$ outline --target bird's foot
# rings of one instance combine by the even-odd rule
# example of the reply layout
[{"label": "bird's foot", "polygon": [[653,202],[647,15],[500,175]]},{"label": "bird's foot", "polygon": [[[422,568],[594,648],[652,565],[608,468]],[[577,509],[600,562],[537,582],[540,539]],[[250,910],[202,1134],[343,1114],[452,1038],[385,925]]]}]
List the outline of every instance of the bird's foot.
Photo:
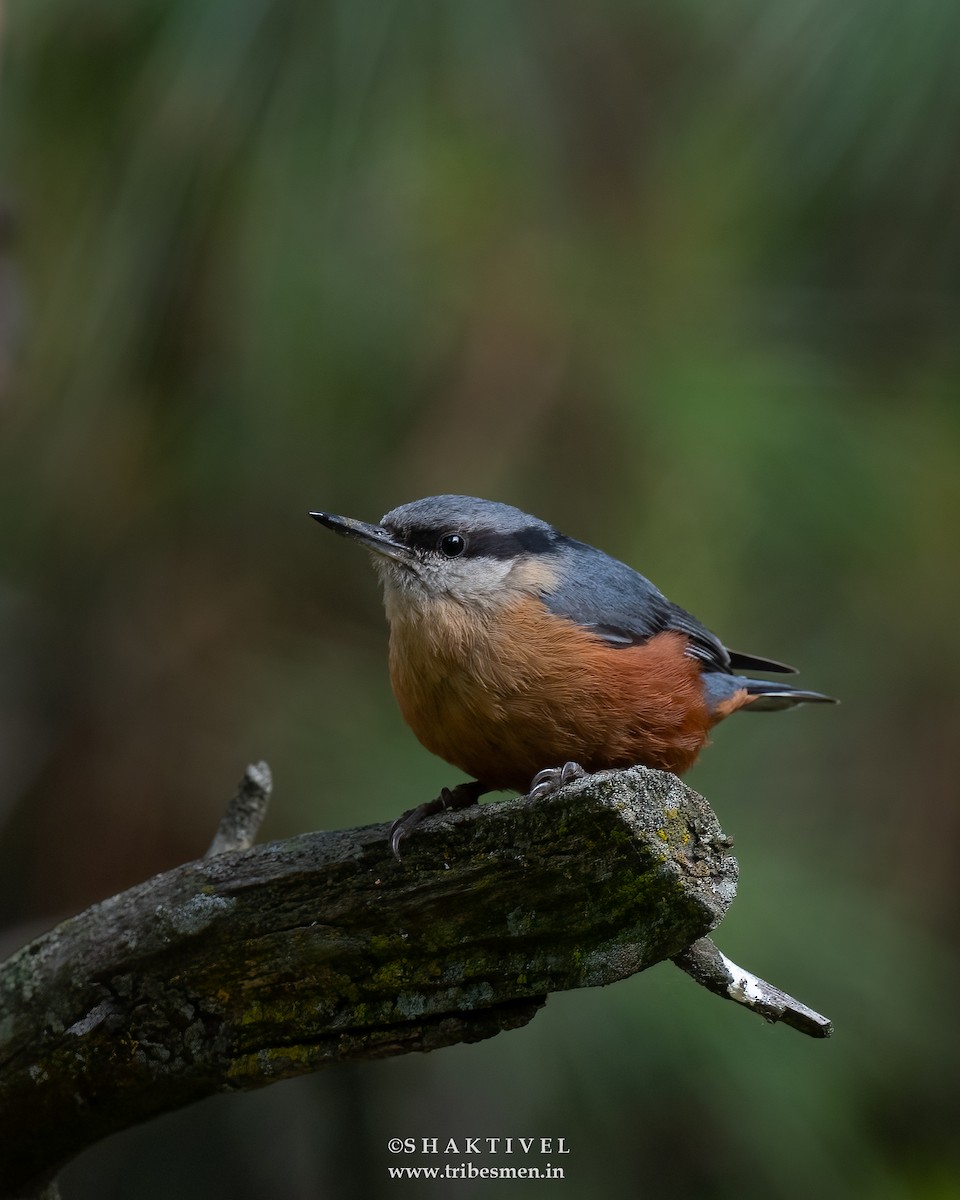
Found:
[{"label": "bird's foot", "polygon": [[449,810],[462,809],[478,802],[479,796],[488,790],[478,780],[459,784],[452,789],[444,787],[438,796],[432,800],[421,804],[405,812],[394,821],[391,827],[389,840],[391,849],[395,857],[400,861],[399,847],[401,840],[414,830],[427,817]]},{"label": "bird's foot", "polygon": [[542,799],[553,794],[566,784],[587,774],[586,770],[579,764],[575,762],[567,762],[563,767],[549,768],[540,771],[531,781],[530,789],[525,798],[536,800]]}]

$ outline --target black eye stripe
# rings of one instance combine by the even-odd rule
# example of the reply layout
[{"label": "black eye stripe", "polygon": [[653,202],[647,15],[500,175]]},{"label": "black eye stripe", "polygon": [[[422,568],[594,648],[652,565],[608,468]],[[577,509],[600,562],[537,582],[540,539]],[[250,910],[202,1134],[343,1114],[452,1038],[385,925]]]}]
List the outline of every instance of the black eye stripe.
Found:
[{"label": "black eye stripe", "polygon": [[560,537],[554,530],[540,526],[530,526],[508,534],[492,530],[484,530],[471,534],[470,543],[467,552],[472,555],[504,559],[514,558],[522,554],[550,553],[557,550]]},{"label": "black eye stripe", "polygon": [[439,547],[443,538],[459,536],[464,539],[465,545],[460,554],[464,557],[487,557],[499,559],[509,559],[525,554],[549,553],[558,551],[563,539],[561,535],[548,527],[536,525],[505,533],[494,529],[472,529],[468,531],[448,528],[424,527],[393,530],[397,537],[413,548],[424,553],[447,554]]}]

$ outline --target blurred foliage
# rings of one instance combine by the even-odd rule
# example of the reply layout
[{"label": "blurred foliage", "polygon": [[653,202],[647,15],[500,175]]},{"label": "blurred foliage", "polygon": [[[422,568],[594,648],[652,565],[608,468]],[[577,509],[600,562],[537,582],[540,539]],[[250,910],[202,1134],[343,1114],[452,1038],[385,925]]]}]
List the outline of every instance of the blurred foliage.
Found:
[{"label": "blurred foliage", "polygon": [[956,4],[766,0],[525,4],[362,0],[23,0],[8,7],[0,82],[0,654],[0,897],[11,947],[36,927],[202,852],[245,761],[268,757],[278,783],[268,834],[387,819],[453,779],[404,729],[385,680],[385,628],[367,563],[305,519],[312,506],[369,518],[416,496],[454,490],[509,500],[632,562],[739,648],[799,662],[805,683],[843,696],[842,709],[731,721],[691,777],[737,838],[742,891],[719,939],[732,956],[833,1016],[838,1034],[822,1046],[728,1010],[667,966],[606,991],[554,997],[530,1028],[476,1046],[329,1073],[181,1112],[94,1149],[67,1172],[64,1197],[375,1197],[405,1190],[386,1180],[387,1136],[566,1136],[567,1196],[861,1196],[940,1200],[958,1195],[955,852],[960,492],[960,182]]}]

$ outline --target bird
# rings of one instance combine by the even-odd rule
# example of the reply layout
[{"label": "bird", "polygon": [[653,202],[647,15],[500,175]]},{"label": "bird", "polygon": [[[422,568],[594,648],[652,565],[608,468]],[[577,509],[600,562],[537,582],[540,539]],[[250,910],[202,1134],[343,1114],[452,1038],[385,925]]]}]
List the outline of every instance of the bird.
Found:
[{"label": "bird", "polygon": [[376,525],[323,511],[310,511],[311,518],[369,550],[381,580],[389,629],[389,667],[392,687],[403,718],[426,749],[472,777],[396,818],[389,841],[398,859],[400,843],[428,814],[475,804],[487,792],[510,789],[534,797],[551,793],[574,778],[600,770],[640,765],[680,774],[692,767],[715,725],[736,711],[776,711],[807,703],[837,703],[833,697],[745,673],[794,674],[796,669],[776,660],[733,651],[694,616],[671,601],[645,576],[608,554],[509,504],[447,493],[394,507]]}]

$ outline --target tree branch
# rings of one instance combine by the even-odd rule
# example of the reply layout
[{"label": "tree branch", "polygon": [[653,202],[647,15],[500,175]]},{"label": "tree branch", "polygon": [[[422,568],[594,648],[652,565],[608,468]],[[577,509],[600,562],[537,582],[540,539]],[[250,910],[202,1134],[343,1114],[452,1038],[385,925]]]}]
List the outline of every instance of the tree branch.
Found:
[{"label": "tree branch", "polygon": [[213,840],[204,857],[208,858],[231,851],[246,850],[253,846],[266,812],[272,790],[272,774],[266,761],[248,767],[219,825]]},{"label": "tree branch", "polygon": [[704,937],[673,958],[674,962],[700,984],[716,994],[741,1004],[773,1023],[780,1021],[801,1032],[813,1037],[824,1038],[832,1035],[832,1024],[827,1018],[729,960],[708,937]]},{"label": "tree branch", "polygon": [[[505,801],[426,821],[405,842],[402,864],[390,854],[386,825],[314,834],[244,850],[219,850],[219,846],[249,844],[269,796],[269,773],[262,765],[249,771],[207,858],[161,875],[89,909],[23,948],[0,968],[0,1195],[36,1194],[75,1153],[107,1134],[219,1090],[251,1088],[347,1059],[370,1059],[478,1040],[529,1022],[551,991],[607,984],[671,957],[707,986],[684,952],[718,924],[736,893],[737,865],[709,805],[672,775],[638,768],[589,776],[542,801]],[[769,1018],[774,1009],[750,1003]]]}]

